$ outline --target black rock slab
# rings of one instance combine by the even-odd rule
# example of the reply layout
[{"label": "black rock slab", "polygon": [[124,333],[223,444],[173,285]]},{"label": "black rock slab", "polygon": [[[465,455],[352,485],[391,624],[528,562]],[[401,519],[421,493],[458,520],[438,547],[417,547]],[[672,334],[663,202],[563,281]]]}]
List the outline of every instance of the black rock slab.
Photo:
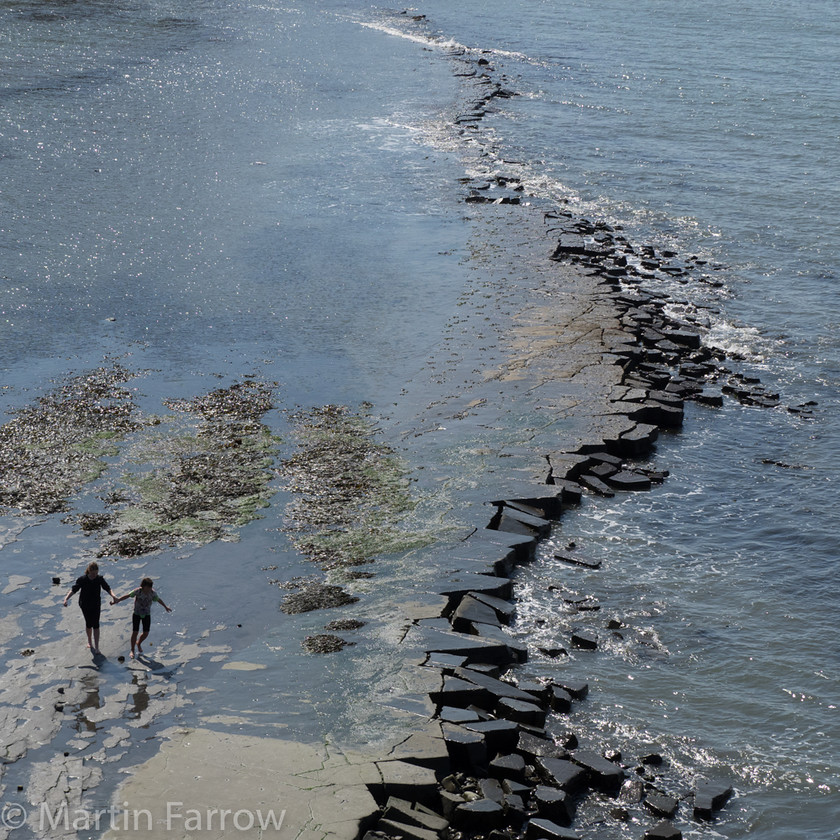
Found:
[{"label": "black rock slab", "polygon": [[569,678],[558,677],[554,679],[554,684],[562,688],[570,694],[575,700],[582,700],[587,696],[589,689],[588,683],[582,680],[578,680]]},{"label": "black rock slab", "polygon": [[457,771],[461,771],[474,776],[487,776],[488,753],[486,742],[482,734],[468,730],[463,727],[447,724],[443,724],[441,728],[452,768]]},{"label": "black rock slab", "polygon": [[464,728],[470,731],[475,732],[483,736],[487,745],[488,752],[494,755],[499,753],[506,754],[513,750],[517,743],[519,735],[519,727],[516,722],[502,719],[494,719],[472,723],[465,723]]},{"label": "black rock slab", "polygon": [[447,554],[446,558],[450,573],[468,573],[485,575],[489,576],[506,577],[510,575],[516,564],[499,557],[483,559],[477,559],[476,557],[464,556],[473,553],[464,551]]},{"label": "black rock slab", "polygon": [[512,507],[502,506],[499,515],[493,519],[493,524],[498,531],[506,531],[518,534],[531,535],[537,538],[543,538],[549,535],[551,528],[551,522],[541,517],[534,516]]},{"label": "black rock slab", "polygon": [[534,703],[503,697],[497,703],[497,714],[506,719],[543,728],[546,718],[546,711]]},{"label": "black rock slab", "polygon": [[439,593],[448,596],[455,606],[466,595],[472,592],[478,592],[505,599],[510,599],[512,591],[511,579],[507,578],[463,572],[457,572],[439,581],[436,588]]},{"label": "black rock slab", "polygon": [[567,479],[559,479],[553,478],[554,486],[560,487],[562,502],[567,505],[580,505],[582,497],[582,488],[578,483]]},{"label": "black rock slab", "polygon": [[462,680],[470,682],[487,691],[497,699],[504,697],[534,703],[534,697],[527,692],[511,684],[476,671],[472,670],[467,666],[456,670],[454,674]]},{"label": "black rock slab", "polygon": [[468,625],[472,622],[500,625],[501,623],[497,614],[491,607],[477,600],[470,595],[465,595],[451,616],[451,622],[453,629],[457,632],[469,632]]},{"label": "black rock slab", "polygon": [[521,691],[525,692],[541,705],[547,705],[549,701],[552,688],[550,684],[543,683],[536,680],[521,679],[517,681],[517,686]]},{"label": "black rock slab", "polygon": [[598,569],[601,565],[601,561],[588,558],[583,555],[578,554],[574,552],[562,552],[560,553],[555,553],[554,558],[573,565],[582,566],[591,569]]},{"label": "black rock slab", "polygon": [[586,788],[587,772],[584,768],[566,759],[560,759],[548,757],[542,757],[538,759],[537,764],[546,782],[552,786],[572,794],[579,792]]},{"label": "black rock slab", "polygon": [[491,693],[471,682],[452,676],[446,676],[441,690],[430,692],[429,697],[439,708],[450,707],[465,709],[469,706],[476,706],[483,709],[491,709],[495,704],[496,700]]},{"label": "black rock slab", "polygon": [[525,761],[521,755],[515,753],[511,754],[498,756],[491,760],[488,767],[488,771],[491,777],[498,779],[511,779],[522,782],[525,782]]},{"label": "black rock slab", "polygon": [[577,629],[572,632],[571,637],[571,642],[574,647],[586,650],[596,650],[599,642],[597,634],[593,631],[585,629]]},{"label": "black rock slab", "polygon": [[[595,466],[607,465],[613,467],[615,472],[622,467],[623,460],[621,457],[605,451],[603,452],[594,452],[589,456],[591,460],[595,462]],[[592,472],[595,472],[594,466],[587,471]]]},{"label": "black rock slab", "polygon": [[579,477],[578,481],[583,487],[600,496],[607,498],[612,498],[615,494],[601,479],[594,475],[586,473]]},{"label": "black rock slab", "polygon": [[486,799],[482,799],[471,802],[462,803],[455,808],[452,820],[454,825],[460,827],[466,827],[475,832],[488,832],[494,829],[504,827],[504,810],[502,804]]},{"label": "black rock slab", "polygon": [[716,780],[697,780],[695,784],[693,812],[695,819],[709,820],[713,818],[715,812],[723,808],[733,794],[733,789],[728,783]]},{"label": "black rock slab", "polygon": [[593,475],[605,481],[611,476],[619,472],[619,468],[612,464],[608,463],[598,463],[590,468],[588,475]]},{"label": "black rock slab", "polygon": [[647,453],[652,447],[658,437],[659,431],[658,427],[652,424],[638,423],[632,430],[623,433],[619,435],[619,447],[624,454],[636,456]]},{"label": "black rock slab", "polygon": [[584,768],[587,773],[592,786],[611,796],[615,796],[619,793],[626,774],[622,767],[594,752],[586,750],[579,750],[572,754],[572,761]]},{"label": "black rock slab", "polygon": [[629,491],[643,491],[650,490],[652,483],[650,477],[628,470],[623,470],[614,474],[604,477],[605,483],[616,490]]},{"label": "black rock slab", "polygon": [[585,472],[591,462],[588,456],[583,454],[558,452],[549,454],[548,459],[555,482],[562,479],[574,481]]},{"label": "black rock slab", "polygon": [[659,793],[649,793],[644,801],[645,807],[654,814],[661,817],[672,817],[676,814],[680,801],[673,797]]},{"label": "black rock slab", "polygon": [[668,339],[673,342],[680,345],[691,348],[699,348],[701,343],[701,339],[699,334],[686,330],[680,329],[666,330],[665,334]]},{"label": "black rock slab", "polygon": [[718,408],[723,406],[723,398],[722,394],[711,392],[703,391],[691,396],[692,400],[702,405]]},{"label": "black rock slab", "polygon": [[520,732],[516,746],[516,750],[530,763],[535,763],[538,758],[566,758],[568,754],[551,739],[537,736],[527,732]]},{"label": "black rock slab", "polygon": [[486,639],[478,636],[444,632],[427,628],[423,633],[423,641],[429,654],[441,653],[463,656],[468,664],[479,663],[488,663],[496,665],[509,665],[519,661],[519,654],[503,643]]},{"label": "black rock slab", "polygon": [[496,575],[502,576],[506,575],[514,568],[518,561],[518,553],[516,548],[508,546],[494,544],[479,539],[462,542],[446,552],[447,559],[455,565],[461,561],[484,565],[492,567]]},{"label": "black rock slab", "polygon": [[550,258],[555,261],[567,259],[572,256],[588,256],[592,254],[587,245],[586,241],[582,235],[570,233],[566,233],[561,236]]},{"label": "black rock slab", "polygon": [[482,593],[470,592],[469,596],[492,608],[496,613],[502,624],[509,624],[515,612],[515,604],[509,601]]},{"label": "black rock slab", "polygon": [[562,512],[562,500],[559,490],[552,485],[534,485],[530,486],[524,485],[511,487],[506,484],[505,491],[508,495],[502,499],[494,499],[491,503],[497,506],[504,505],[515,506],[522,505],[537,515],[547,519],[556,519],[560,517]]},{"label": "black rock slab", "polygon": [[529,840],[580,840],[580,835],[549,820],[541,818],[536,818],[529,820],[525,830],[525,837]]},{"label": "black rock slab", "polygon": [[571,826],[576,810],[573,799],[565,791],[545,786],[539,786],[534,790],[533,803],[539,818],[547,819],[563,827]]},{"label": "black rock slab", "polygon": [[462,795],[445,790],[439,790],[440,806],[444,816],[447,820],[451,820],[457,807],[466,801]]},{"label": "black rock slab", "polygon": [[479,715],[475,711],[464,708],[449,706],[442,706],[439,710],[437,715],[441,721],[451,723],[460,724],[477,722],[480,720]]},{"label": "black rock slab", "polygon": [[675,827],[672,823],[667,820],[663,820],[645,832],[643,840],[682,840],[682,834],[680,830]]},{"label": "black rock slab", "polygon": [[548,519],[543,510],[527,503],[515,500],[504,500],[494,503],[497,507],[508,508],[542,519]]},{"label": "black rock slab", "polygon": [[683,408],[651,400],[647,400],[627,415],[633,420],[668,428],[676,428],[681,426],[683,422]]},{"label": "black rock slab", "polygon": [[522,797],[514,794],[506,795],[504,803],[505,817],[508,824],[515,829],[521,828],[528,819],[531,814],[530,810],[526,805]]},{"label": "black rock slab", "polygon": [[517,534],[486,528],[479,528],[470,535],[465,542],[467,546],[482,542],[502,546],[514,551],[517,562],[527,562],[532,560],[538,540],[537,536]]},{"label": "black rock slab", "polygon": [[442,653],[432,653],[427,655],[426,659],[423,664],[426,666],[439,668],[443,671],[449,670],[453,670],[466,664],[467,660],[465,656]]},{"label": "black rock slab", "polygon": [[528,658],[528,653],[527,644],[521,643],[516,640],[503,629],[497,625],[493,625],[474,623],[471,625],[472,633],[476,634],[476,637],[503,644],[507,647],[508,651],[514,662],[525,662]]},{"label": "black rock slab", "polygon": [[562,687],[552,684],[549,699],[549,705],[552,710],[561,713],[567,713],[571,710],[572,700],[572,695]]}]

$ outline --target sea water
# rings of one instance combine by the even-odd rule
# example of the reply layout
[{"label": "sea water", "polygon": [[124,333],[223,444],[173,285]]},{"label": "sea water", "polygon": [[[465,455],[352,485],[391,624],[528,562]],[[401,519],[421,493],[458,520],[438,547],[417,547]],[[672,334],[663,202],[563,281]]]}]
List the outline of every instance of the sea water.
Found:
[{"label": "sea water", "polygon": [[[840,819],[835,556],[838,358],[836,289],[838,254],[836,51],[840,14],[831,2],[745,3],[488,2],[469,9],[432,0],[408,13],[356,3],[255,4],[214,2],[8,2],[0,5],[0,312],[6,409],[36,400],[56,377],[95,366],[110,353],[144,371],[139,397],[154,410],[161,398],[191,396],[248,374],[277,382],[279,408],[369,400],[382,416],[406,417],[418,408],[401,400],[401,389],[439,348],[469,280],[476,234],[465,222],[459,176],[497,172],[520,176],[532,196],[623,227],[629,238],[718,263],[719,290],[673,289],[708,316],[708,341],[737,354],[787,404],[817,401],[814,419],[728,404],[721,410],[689,408],[683,433],[662,438],[653,459],[672,476],[654,492],[587,504],[569,515],[518,583],[521,608],[517,631],[554,644],[578,621],[551,597],[552,582],[595,596],[625,626],[594,655],[574,654],[560,666],[536,655],[529,668],[540,677],[571,668],[593,687],[573,720],[594,744],[633,750],[651,743],[676,767],[729,779],[738,794],[711,828],[685,829],[688,836],[837,838]],[[246,706],[301,738],[340,728],[344,706],[333,698],[336,684],[363,690],[345,671],[370,676],[386,670],[370,638],[317,672],[299,651],[300,638],[319,624],[278,615],[279,594],[261,570],[268,556],[288,576],[310,572],[280,537],[283,495],[263,520],[243,529],[241,542],[153,558],[126,571],[126,581],[143,568],[168,580],[182,618],[163,632],[193,636],[203,621],[234,626],[245,612],[256,624],[223,644],[267,669],[230,680],[206,653],[178,674],[187,690],[211,683],[218,699],[182,712],[191,723],[218,711],[242,717]],[[3,571],[42,579],[85,555],[71,529],[54,519],[27,524],[8,516]],[[496,101],[480,127],[492,155],[465,155],[450,120],[464,91],[452,59],[464,53],[486,58],[516,97]],[[572,577],[553,560],[553,549],[573,541],[603,561],[600,572]],[[413,572],[397,563],[359,594],[387,605]],[[56,639],[54,627],[22,618],[28,636],[5,653]],[[433,449],[402,438],[409,463],[436,457]],[[27,782],[24,767],[7,770],[7,782]]]}]

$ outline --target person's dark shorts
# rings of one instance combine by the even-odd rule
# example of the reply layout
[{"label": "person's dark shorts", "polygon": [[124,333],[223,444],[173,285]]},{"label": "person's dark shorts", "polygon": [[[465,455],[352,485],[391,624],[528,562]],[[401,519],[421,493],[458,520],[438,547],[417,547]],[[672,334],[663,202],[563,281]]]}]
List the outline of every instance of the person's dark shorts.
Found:
[{"label": "person's dark shorts", "polygon": [[91,605],[80,605],[85,621],[86,627],[92,629],[99,629],[100,623],[100,617],[101,607],[99,603]]},{"label": "person's dark shorts", "polygon": [[136,633],[139,629],[142,620],[143,632],[148,633],[150,629],[151,615],[149,614],[141,616],[136,613],[132,615],[132,630]]}]

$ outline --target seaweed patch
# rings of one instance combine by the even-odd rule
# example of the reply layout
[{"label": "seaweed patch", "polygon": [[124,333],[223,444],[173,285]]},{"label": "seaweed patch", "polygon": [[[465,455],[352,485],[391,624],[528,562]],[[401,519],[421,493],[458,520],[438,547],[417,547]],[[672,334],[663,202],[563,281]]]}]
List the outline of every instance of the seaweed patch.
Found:
[{"label": "seaweed patch", "polygon": [[83,486],[99,477],[108,468],[103,458],[117,454],[116,443],[139,426],[135,404],[129,391],[121,386],[136,375],[115,363],[71,378],[33,404],[19,409],[13,418],[0,428],[0,506],[29,514],[49,514],[67,510],[70,497],[79,492]]},{"label": "seaweed patch", "polygon": [[257,518],[273,493],[273,466],[278,450],[278,439],[262,421],[262,416],[273,407],[271,387],[263,383],[247,380],[191,400],[169,400],[165,404],[177,413],[156,426],[154,432],[140,437],[130,449],[125,465],[130,467],[123,477],[124,490],[103,495],[103,500],[114,503],[107,521],[86,513],[84,522],[103,531],[103,541],[99,555],[139,556],[165,546],[188,542],[203,544],[218,539],[234,539],[236,529]]},{"label": "seaweed patch", "polygon": [[302,643],[302,646],[307,653],[327,653],[339,651],[346,646],[353,645],[353,642],[349,642],[337,636],[330,634],[317,634],[312,636],[307,636]]},{"label": "seaweed patch", "polygon": [[286,595],[280,608],[287,614],[296,614],[324,608],[338,607],[358,602],[358,597],[348,595],[340,586],[312,583],[300,590]]},{"label": "seaweed patch", "polygon": [[410,549],[433,542],[434,537],[404,527],[405,516],[415,508],[405,468],[392,448],[375,439],[377,431],[364,406],[362,413],[355,414],[346,406],[328,405],[291,415],[291,420],[299,448],[283,465],[288,487],[296,496],[287,509],[286,529],[298,550],[326,570],[338,569],[370,563],[377,555]]}]

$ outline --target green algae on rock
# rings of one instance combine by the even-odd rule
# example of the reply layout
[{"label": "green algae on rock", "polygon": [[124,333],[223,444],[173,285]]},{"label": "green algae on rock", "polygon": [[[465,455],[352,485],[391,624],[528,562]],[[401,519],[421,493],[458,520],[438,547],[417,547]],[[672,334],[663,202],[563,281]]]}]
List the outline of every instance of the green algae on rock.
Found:
[{"label": "green algae on rock", "polygon": [[0,428],[0,506],[17,510],[26,514],[48,514],[67,510],[69,497],[79,492],[83,486],[101,475],[107,467],[103,458],[118,453],[115,443],[140,426],[130,392],[121,386],[136,375],[116,362],[71,378],[33,404],[19,409],[11,420]]},{"label": "green algae on rock", "polygon": [[378,555],[421,546],[433,541],[434,537],[402,527],[404,516],[415,508],[404,466],[390,447],[374,439],[377,431],[367,413],[354,414],[347,406],[328,405],[292,414],[291,419],[300,448],[283,463],[288,488],[298,496],[288,507],[286,529],[298,551],[328,570],[369,563]]},{"label": "green algae on rock", "polygon": [[[279,442],[260,418],[272,407],[270,385],[248,380],[191,400],[171,400],[165,403],[179,414],[156,425],[154,431],[135,440],[127,458],[134,468],[124,475],[125,492],[106,495],[115,505],[105,532],[100,555],[138,556],[165,546],[188,542],[202,544],[218,539],[235,539],[235,529],[257,518],[275,490],[270,486]],[[190,414],[200,416],[198,428],[189,418]]]}]

